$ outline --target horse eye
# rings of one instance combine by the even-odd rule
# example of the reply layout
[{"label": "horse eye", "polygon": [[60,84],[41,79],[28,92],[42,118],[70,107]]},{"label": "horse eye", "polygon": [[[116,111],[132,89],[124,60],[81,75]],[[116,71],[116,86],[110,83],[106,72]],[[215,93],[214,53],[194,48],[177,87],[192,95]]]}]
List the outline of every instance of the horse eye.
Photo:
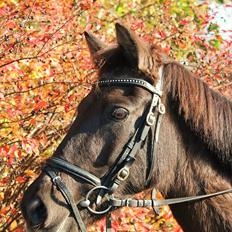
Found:
[{"label": "horse eye", "polygon": [[127,110],[124,108],[118,107],[120,108],[114,108],[111,114],[111,116],[112,118],[117,120],[121,120],[125,119],[128,115],[129,114],[128,110]]}]

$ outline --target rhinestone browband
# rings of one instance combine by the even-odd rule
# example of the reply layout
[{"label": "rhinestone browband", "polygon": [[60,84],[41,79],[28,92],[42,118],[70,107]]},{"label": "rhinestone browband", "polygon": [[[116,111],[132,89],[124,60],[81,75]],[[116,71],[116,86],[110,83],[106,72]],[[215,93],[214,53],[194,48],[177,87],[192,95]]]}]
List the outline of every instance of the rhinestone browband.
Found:
[{"label": "rhinestone browband", "polygon": [[162,95],[162,91],[158,90],[152,85],[146,81],[140,79],[132,78],[130,79],[119,79],[105,80],[101,80],[96,82],[95,85],[128,85],[136,85],[144,88],[149,91],[149,92],[154,93],[160,96]]}]

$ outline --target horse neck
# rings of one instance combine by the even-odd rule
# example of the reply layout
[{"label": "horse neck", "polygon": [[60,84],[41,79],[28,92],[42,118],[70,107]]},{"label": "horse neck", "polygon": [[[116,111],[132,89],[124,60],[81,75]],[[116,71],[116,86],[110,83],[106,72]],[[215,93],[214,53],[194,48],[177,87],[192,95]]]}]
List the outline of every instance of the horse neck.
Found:
[{"label": "horse neck", "polygon": [[[157,151],[155,173],[154,175],[157,189],[161,191],[165,198],[181,197],[186,196],[192,196],[215,192],[226,189],[231,188],[231,181],[229,177],[224,175],[220,170],[215,160],[205,144],[197,137],[177,114],[172,104],[166,100],[167,112],[163,120],[160,131],[159,141],[157,145]],[[232,193],[227,195],[216,197],[211,199],[189,204],[183,204],[172,206],[172,211],[177,220],[185,231],[226,231],[232,228],[232,216],[231,212],[232,204]]]}]

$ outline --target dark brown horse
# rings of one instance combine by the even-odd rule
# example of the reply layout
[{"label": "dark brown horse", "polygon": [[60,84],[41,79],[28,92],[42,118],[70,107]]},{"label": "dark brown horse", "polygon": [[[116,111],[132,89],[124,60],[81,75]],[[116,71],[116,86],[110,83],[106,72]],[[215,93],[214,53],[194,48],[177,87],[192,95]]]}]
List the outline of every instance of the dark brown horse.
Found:
[{"label": "dark brown horse", "polygon": [[[232,102],[211,89],[199,79],[194,78],[188,70],[178,63],[170,60],[164,54],[142,42],[139,38],[122,25],[116,24],[117,45],[108,47],[89,33],[85,34],[92,58],[99,70],[99,82],[81,103],[78,108],[78,115],[66,136],[54,154],[55,159],[47,165],[50,169],[45,169],[25,193],[22,203],[22,210],[28,226],[28,231],[79,231],[74,215],[79,214],[87,226],[95,217],[84,205],[90,206],[87,200],[96,201],[96,193],[101,203],[99,195],[103,195],[114,185],[110,182],[114,177],[121,180],[116,190],[111,189],[118,198],[124,198],[151,187],[157,188],[165,198],[173,198],[208,194],[232,188]],[[213,232],[232,231],[232,192],[201,200],[172,205],[171,209],[178,222],[186,232],[207,231]],[[165,105],[166,111],[160,125],[158,142],[154,142],[155,137],[153,132],[157,133],[158,128],[154,129],[151,122],[149,129],[143,122],[144,115],[148,115],[148,111],[153,110],[151,101],[154,94]],[[120,173],[120,178],[111,173],[107,181],[104,177],[113,169],[122,161],[119,154],[127,149],[132,138],[144,133],[144,128],[148,128],[146,138],[140,143],[135,155],[131,159],[123,160],[125,166],[129,167]],[[109,186],[99,191],[91,191],[91,197],[78,205],[78,212],[70,212],[72,208],[67,195],[71,194],[76,205],[92,188],[91,184]],[[154,90],[150,85],[162,87],[163,94]],[[70,163],[79,167],[70,166],[66,172],[64,166]],[[65,164],[57,164],[61,159],[67,161]],[[67,187],[58,186],[61,181]],[[131,79],[134,84],[127,84]],[[162,78],[163,84],[158,84]],[[67,190],[71,193],[63,193]],[[142,84],[137,83],[140,79]],[[154,152],[155,156],[149,153]],[[57,184],[57,189],[53,184]]]}]

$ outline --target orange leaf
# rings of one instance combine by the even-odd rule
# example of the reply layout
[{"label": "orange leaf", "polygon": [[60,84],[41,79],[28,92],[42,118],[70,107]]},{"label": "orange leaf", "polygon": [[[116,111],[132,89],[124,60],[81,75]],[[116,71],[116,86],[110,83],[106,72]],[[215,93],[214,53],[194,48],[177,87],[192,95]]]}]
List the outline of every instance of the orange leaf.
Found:
[{"label": "orange leaf", "polygon": [[9,212],[10,207],[8,205],[7,207],[3,207],[0,211],[0,214],[4,215],[7,214],[8,210]]},{"label": "orange leaf", "polygon": [[16,229],[17,225],[17,221],[15,219],[10,225],[10,231],[12,231]]},{"label": "orange leaf", "polygon": [[36,123],[35,117],[34,119],[33,117],[30,121],[30,124],[34,126]]},{"label": "orange leaf", "polygon": [[1,202],[4,198],[4,193],[2,192],[0,192],[0,200]]},{"label": "orange leaf", "polygon": [[39,111],[41,109],[45,108],[47,106],[47,102],[46,102],[42,100],[43,101],[39,101],[35,106],[34,109],[35,111]]},{"label": "orange leaf", "polygon": [[23,173],[26,173],[24,174],[30,177],[35,177],[36,174],[35,173],[33,170],[27,170]]}]

